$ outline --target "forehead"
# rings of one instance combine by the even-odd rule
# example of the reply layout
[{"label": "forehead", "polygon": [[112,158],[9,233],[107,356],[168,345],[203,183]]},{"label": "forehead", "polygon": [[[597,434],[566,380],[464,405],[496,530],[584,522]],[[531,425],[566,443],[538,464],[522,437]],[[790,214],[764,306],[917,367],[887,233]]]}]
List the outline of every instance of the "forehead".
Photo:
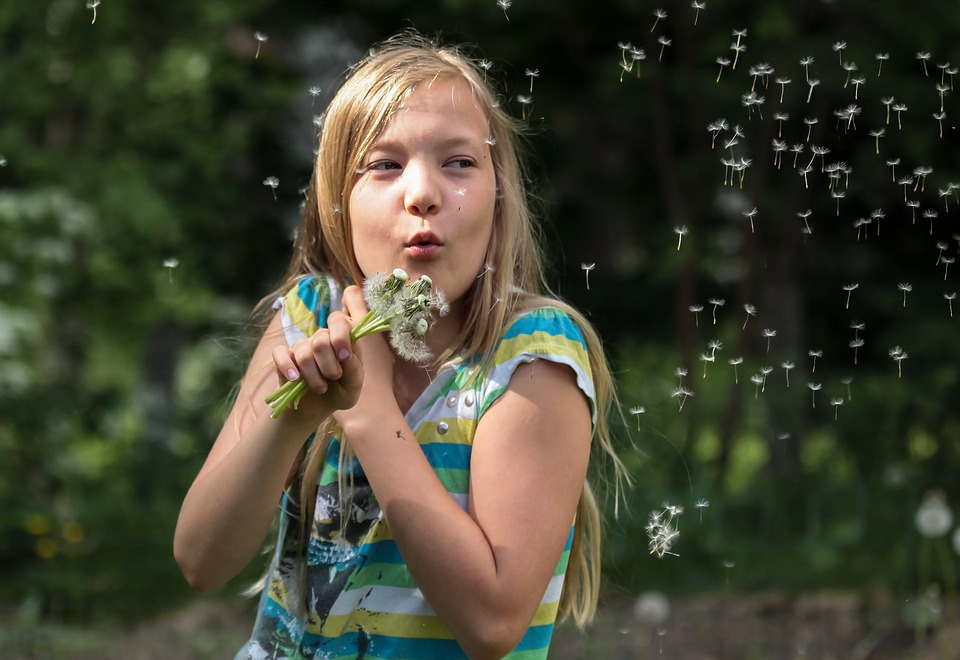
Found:
[{"label": "forehead", "polygon": [[448,131],[463,131],[476,132],[486,138],[488,131],[488,123],[486,113],[482,105],[477,99],[471,86],[462,78],[436,78],[419,83],[407,93],[386,125],[381,138],[386,138],[399,130],[423,132]]}]

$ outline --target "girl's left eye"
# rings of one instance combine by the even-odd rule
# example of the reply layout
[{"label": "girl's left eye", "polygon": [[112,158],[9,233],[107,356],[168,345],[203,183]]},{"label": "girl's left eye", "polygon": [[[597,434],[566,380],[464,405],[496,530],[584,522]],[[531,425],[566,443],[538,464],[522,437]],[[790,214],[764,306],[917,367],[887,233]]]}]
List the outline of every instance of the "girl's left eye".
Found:
[{"label": "girl's left eye", "polygon": [[466,158],[458,158],[452,160],[448,162],[448,165],[455,168],[462,169],[473,167],[474,163],[472,159]]}]

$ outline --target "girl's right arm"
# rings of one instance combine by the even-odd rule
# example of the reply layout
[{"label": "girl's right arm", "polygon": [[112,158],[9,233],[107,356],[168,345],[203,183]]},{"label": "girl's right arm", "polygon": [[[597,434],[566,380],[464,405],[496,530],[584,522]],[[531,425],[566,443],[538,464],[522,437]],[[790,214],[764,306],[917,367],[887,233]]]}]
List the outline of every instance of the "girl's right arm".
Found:
[{"label": "girl's right arm", "polygon": [[[174,538],[174,555],[189,585],[204,592],[222,585],[244,568],[260,549],[271,524],[284,488],[308,437],[324,419],[337,410],[354,405],[362,380],[362,367],[349,342],[350,323],[343,315],[334,313],[328,320],[329,329],[320,329],[314,336],[287,348],[279,314],[274,317],[257,346],[235,402],[205,462],[184,499]],[[297,410],[288,409],[275,420],[270,417],[270,408],[263,400],[285,379],[294,380],[301,375],[310,387]]]}]

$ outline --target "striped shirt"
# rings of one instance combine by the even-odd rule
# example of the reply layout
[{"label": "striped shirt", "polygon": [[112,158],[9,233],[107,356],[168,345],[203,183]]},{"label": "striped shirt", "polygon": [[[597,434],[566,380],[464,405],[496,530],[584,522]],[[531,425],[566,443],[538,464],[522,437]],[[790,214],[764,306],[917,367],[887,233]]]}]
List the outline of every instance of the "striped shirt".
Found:
[{"label": "striped shirt", "polygon": [[[284,497],[278,542],[267,577],[251,639],[236,658],[279,658],[451,660],[467,657],[444,622],[431,607],[412,578],[357,459],[340,462],[340,442],[331,439],[319,479],[314,519],[307,547],[305,569],[298,558],[299,512],[290,497]],[[523,313],[509,322],[490,362],[482,368],[480,378],[472,378],[475,368],[468,362],[443,368],[405,415],[407,421],[433,470],[453,499],[466,511],[472,442],[479,420],[506,388],[517,366],[542,358],[571,367],[596,416],[594,389],[585,341],[578,327],[561,310],[545,307]],[[324,328],[329,310],[341,307],[340,291],[327,279],[307,276],[277,302],[288,344]],[[524,637],[507,658],[514,660],[546,659],[556,617],[572,538],[572,530],[552,578]],[[346,522],[341,519],[339,478],[341,469],[353,476]]]}]

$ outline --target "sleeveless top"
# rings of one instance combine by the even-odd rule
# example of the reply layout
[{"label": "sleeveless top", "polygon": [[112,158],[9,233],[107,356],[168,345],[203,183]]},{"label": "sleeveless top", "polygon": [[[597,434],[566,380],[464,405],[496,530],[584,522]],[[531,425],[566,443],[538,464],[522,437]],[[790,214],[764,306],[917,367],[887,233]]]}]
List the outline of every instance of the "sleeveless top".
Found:
[{"label": "sleeveless top", "polygon": [[[235,658],[264,659],[284,658],[452,660],[467,657],[413,580],[356,457],[341,465],[339,441],[331,439],[318,483],[314,518],[304,560],[300,536],[299,510],[289,492],[283,499],[278,539],[261,597],[253,634]],[[442,369],[406,414],[406,420],[430,464],[452,498],[467,510],[471,447],[477,423],[492,403],[505,391],[517,365],[543,359],[569,366],[575,372],[577,383],[590,402],[593,422],[597,421],[594,387],[583,334],[565,313],[555,308],[545,307],[523,313],[508,323],[491,362],[481,367],[480,377],[471,380],[476,364],[469,361]],[[340,289],[328,278],[306,276],[274,305],[281,310],[286,342],[291,343],[324,327],[330,310],[341,308]],[[534,617],[518,646],[506,657],[515,660],[544,659],[551,640],[572,539],[572,532]],[[339,469],[352,475],[351,500],[345,523],[341,520]]]}]

